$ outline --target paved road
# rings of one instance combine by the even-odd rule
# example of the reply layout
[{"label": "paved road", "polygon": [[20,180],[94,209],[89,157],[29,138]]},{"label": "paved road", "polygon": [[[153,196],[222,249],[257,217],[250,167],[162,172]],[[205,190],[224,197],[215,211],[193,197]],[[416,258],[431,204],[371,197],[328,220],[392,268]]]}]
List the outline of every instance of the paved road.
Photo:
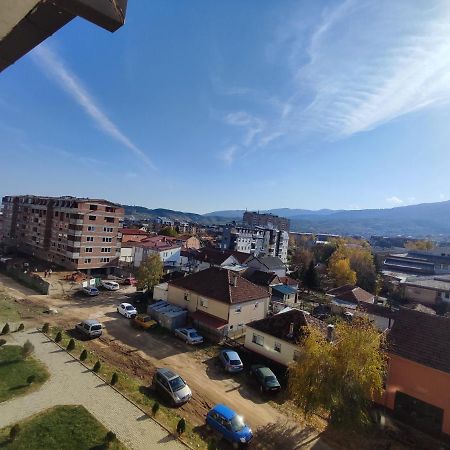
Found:
[{"label": "paved road", "polygon": [[139,449],[159,448],[169,450],[186,450],[185,446],[175,440],[160,426],[107,385],[103,384],[100,379],[93,374],[39,332],[25,332],[8,335],[8,343],[22,345],[28,338],[35,347],[35,356],[46,364],[51,375],[50,379],[37,391],[30,394],[0,403],[0,428],[11,425],[41,411],[56,405],[76,404],[83,406],[97,418],[106,428],[115,432],[119,440],[130,450]]}]

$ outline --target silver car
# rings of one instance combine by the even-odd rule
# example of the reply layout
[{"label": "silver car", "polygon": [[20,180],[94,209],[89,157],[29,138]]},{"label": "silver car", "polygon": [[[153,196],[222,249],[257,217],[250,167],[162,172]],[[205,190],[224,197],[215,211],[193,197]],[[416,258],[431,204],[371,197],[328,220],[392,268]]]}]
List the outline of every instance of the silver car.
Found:
[{"label": "silver car", "polygon": [[154,388],[170,399],[171,403],[174,405],[180,405],[190,400],[192,396],[191,390],[184,380],[180,376],[170,369],[164,368],[158,368],[154,375],[152,384]]},{"label": "silver car", "polygon": [[175,330],[175,335],[185,341],[186,343],[194,345],[203,343],[203,337],[198,333],[196,329],[192,328],[178,328],[176,329]]},{"label": "silver car", "polygon": [[85,320],[75,325],[77,326],[74,327],[83,334],[91,338],[93,338],[101,336],[102,332],[102,326],[98,321],[94,320]]}]

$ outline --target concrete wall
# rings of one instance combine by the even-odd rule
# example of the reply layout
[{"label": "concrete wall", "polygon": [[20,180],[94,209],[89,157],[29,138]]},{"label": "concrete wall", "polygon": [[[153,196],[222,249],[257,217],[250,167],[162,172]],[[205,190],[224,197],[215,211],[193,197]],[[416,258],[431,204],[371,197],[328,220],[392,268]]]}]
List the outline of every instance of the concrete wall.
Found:
[{"label": "concrete wall", "polygon": [[[299,351],[299,347],[295,345],[262,332],[254,329],[247,325],[245,335],[245,342],[244,346],[248,349],[279,363],[287,366],[294,361],[294,354]],[[264,341],[260,344],[253,342],[253,335],[261,336]],[[275,350],[275,342],[279,345],[280,350],[279,352]]]},{"label": "concrete wall", "polygon": [[418,303],[434,305],[436,302],[438,296],[437,291],[420,287],[404,285],[404,298],[409,301],[414,302],[418,302]]},{"label": "concrete wall", "polygon": [[400,357],[396,355],[389,355],[389,367],[384,398],[384,405],[390,409],[394,409],[396,392],[399,391],[440,408],[444,410],[444,414],[442,431],[450,436],[450,374],[418,364],[418,363]]}]

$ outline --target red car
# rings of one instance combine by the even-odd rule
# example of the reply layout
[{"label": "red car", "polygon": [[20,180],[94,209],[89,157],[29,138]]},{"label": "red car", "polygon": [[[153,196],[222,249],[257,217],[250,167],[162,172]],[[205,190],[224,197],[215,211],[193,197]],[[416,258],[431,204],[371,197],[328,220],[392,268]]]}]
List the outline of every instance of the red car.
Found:
[{"label": "red car", "polygon": [[127,277],[126,279],[125,277],[124,284],[127,285],[135,285],[136,283],[136,279],[133,277]]}]

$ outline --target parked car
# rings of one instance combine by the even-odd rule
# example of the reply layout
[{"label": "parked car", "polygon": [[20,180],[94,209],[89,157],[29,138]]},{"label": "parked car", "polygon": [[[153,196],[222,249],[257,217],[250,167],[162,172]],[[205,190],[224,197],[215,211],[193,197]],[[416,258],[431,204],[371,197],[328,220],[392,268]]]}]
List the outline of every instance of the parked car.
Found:
[{"label": "parked car", "polygon": [[136,279],[133,277],[128,277],[124,279],[124,284],[127,285],[135,285],[136,283]]},{"label": "parked car", "polygon": [[117,308],[117,312],[128,318],[134,319],[137,315],[137,311],[134,306],[128,303],[121,303]]},{"label": "parked car", "polygon": [[233,350],[225,349],[220,351],[219,355],[219,359],[227,372],[237,373],[242,371],[244,367],[242,362],[237,352]]},{"label": "parked car", "polygon": [[194,344],[199,344],[203,343],[204,340],[202,336],[198,333],[196,329],[192,328],[178,328],[174,330],[175,334],[175,335],[185,341],[186,343],[196,345]]},{"label": "parked car", "polygon": [[99,291],[96,287],[92,286],[87,286],[82,288],[83,293],[89,296],[94,296],[99,295],[100,292]]},{"label": "parked car", "polygon": [[235,449],[246,445],[252,440],[253,436],[251,428],[245,424],[243,418],[230,408],[222,404],[218,404],[207,413],[206,420],[207,426],[213,429],[221,434],[223,438],[230,442]]},{"label": "parked car", "polygon": [[175,405],[179,405],[185,403],[191,399],[192,395],[191,390],[184,380],[176,373],[170,369],[166,368],[158,368],[154,374],[152,384],[154,388],[170,399],[171,403]]},{"label": "parked car", "polygon": [[250,373],[254,376],[258,383],[260,388],[261,392],[277,392],[282,388],[277,378],[270,368],[266,367],[262,365],[252,365],[250,369]]},{"label": "parked car", "polygon": [[108,290],[114,291],[119,290],[120,287],[118,283],[113,281],[107,280],[102,280],[102,287]]},{"label": "parked car", "polygon": [[102,326],[98,321],[94,320],[85,320],[81,322],[77,324],[76,323],[75,329],[82,333],[90,338],[95,338],[101,336],[102,332]]},{"label": "parked car", "polygon": [[157,325],[157,322],[150,317],[149,315],[145,314],[139,314],[135,316],[131,323],[133,326],[137,328],[150,329]]}]

